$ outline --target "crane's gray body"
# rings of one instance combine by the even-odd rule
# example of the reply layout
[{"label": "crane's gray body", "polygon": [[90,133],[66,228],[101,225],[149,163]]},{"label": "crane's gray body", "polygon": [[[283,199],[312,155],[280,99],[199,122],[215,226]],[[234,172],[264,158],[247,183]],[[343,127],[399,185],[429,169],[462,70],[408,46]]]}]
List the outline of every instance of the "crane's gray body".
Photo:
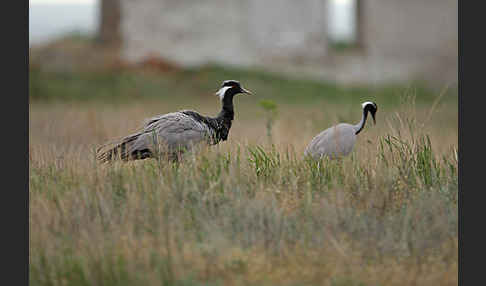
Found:
[{"label": "crane's gray body", "polygon": [[177,161],[182,154],[186,151],[190,151],[195,146],[202,143],[213,144],[217,144],[222,138],[214,135],[218,130],[214,130],[214,126],[219,126],[217,120],[210,118],[205,118],[190,110],[185,110],[158,116],[148,119],[140,131],[125,137],[121,140],[101,147],[99,151],[109,146],[109,149],[100,153],[98,159],[105,163],[118,158],[123,160],[140,159],[159,156],[165,156],[170,160]]},{"label": "crane's gray body", "polygon": [[314,159],[318,160],[326,156],[331,159],[346,156],[352,151],[356,142],[357,134],[359,134],[364,127],[366,122],[368,112],[371,112],[373,120],[375,121],[375,114],[377,110],[377,106],[375,102],[367,101],[362,104],[363,111],[361,120],[358,124],[354,125],[343,123],[338,124],[323,131],[314,137],[306,148],[304,155],[312,157]]},{"label": "crane's gray body", "polygon": [[315,159],[320,159],[325,156],[327,156],[331,159],[348,155],[352,151],[357,138],[356,131],[356,126],[345,123],[340,123],[321,132],[312,139],[305,151],[305,156],[310,156]]},{"label": "crane's gray body", "polygon": [[189,150],[194,146],[200,143],[210,143],[213,136],[212,130],[205,124],[196,120],[192,117],[182,112],[175,112],[151,118],[147,122],[142,131],[133,135],[138,135],[136,140],[130,146],[129,153],[133,150],[142,150],[147,149],[154,153],[165,151],[163,152],[173,153],[180,150]]}]

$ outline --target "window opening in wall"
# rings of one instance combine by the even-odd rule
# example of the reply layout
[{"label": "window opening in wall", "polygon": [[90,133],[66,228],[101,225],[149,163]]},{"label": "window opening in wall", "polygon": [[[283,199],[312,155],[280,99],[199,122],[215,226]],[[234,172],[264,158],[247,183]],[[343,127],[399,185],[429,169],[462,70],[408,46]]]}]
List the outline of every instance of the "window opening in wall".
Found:
[{"label": "window opening in wall", "polygon": [[332,49],[336,51],[344,51],[350,49],[354,49],[362,47],[362,0],[328,0],[328,41]]}]

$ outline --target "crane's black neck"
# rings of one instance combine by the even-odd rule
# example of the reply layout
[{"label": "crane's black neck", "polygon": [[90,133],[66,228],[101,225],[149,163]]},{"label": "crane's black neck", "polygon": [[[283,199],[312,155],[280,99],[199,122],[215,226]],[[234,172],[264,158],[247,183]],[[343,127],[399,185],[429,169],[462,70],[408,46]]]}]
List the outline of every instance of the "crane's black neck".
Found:
[{"label": "crane's black neck", "polygon": [[216,118],[219,120],[224,121],[232,121],[234,118],[234,113],[233,98],[236,93],[233,92],[232,89],[228,89],[230,90],[227,90],[224,96],[221,101],[222,105],[222,108],[220,112]]},{"label": "crane's black neck", "polygon": [[215,132],[215,139],[214,137],[216,143],[222,140],[223,141],[227,140],[228,135],[234,118],[234,113],[233,98],[236,93],[232,93],[232,89],[226,90],[226,92],[221,101],[222,105],[221,111],[219,113],[215,119],[214,117],[215,124],[213,125],[213,129]]},{"label": "crane's black neck", "polygon": [[216,144],[220,141],[226,141],[234,118],[233,96],[236,94],[232,93],[228,90],[222,100],[222,107],[220,113],[215,117],[209,117],[203,116],[193,111],[182,111],[187,115],[191,116],[195,120],[205,124],[210,128],[212,133],[211,137],[211,143]]},{"label": "crane's black neck", "polygon": [[359,134],[364,127],[367,119],[368,109],[364,108],[363,111],[362,119],[361,120],[356,126],[357,130],[355,134]]},{"label": "crane's black neck", "polygon": [[223,105],[221,110],[217,116],[216,119],[220,121],[230,121],[234,120],[234,109],[232,104],[229,106]]}]

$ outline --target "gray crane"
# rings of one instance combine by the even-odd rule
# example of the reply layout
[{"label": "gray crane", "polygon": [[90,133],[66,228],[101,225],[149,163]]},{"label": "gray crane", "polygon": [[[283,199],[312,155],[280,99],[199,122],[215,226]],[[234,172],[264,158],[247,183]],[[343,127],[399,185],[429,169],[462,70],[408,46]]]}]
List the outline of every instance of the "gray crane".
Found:
[{"label": "gray crane", "polygon": [[165,155],[170,161],[177,161],[184,152],[192,149],[192,147],[200,143],[205,143],[209,145],[217,144],[221,141],[227,140],[234,116],[233,99],[234,96],[241,93],[248,94],[252,94],[251,92],[243,88],[238,81],[232,80],[227,80],[222,83],[221,87],[216,93],[220,98],[222,105],[222,109],[216,117],[208,117],[191,110],[183,110],[158,116],[151,118],[146,122],[141,131],[123,138],[119,141],[111,142],[100,147],[97,151],[97,159],[103,162],[109,162],[119,158],[125,161],[149,158],[159,155]]},{"label": "gray crane", "polygon": [[355,144],[357,136],[365,126],[368,113],[369,111],[371,114],[374,122],[376,125],[375,115],[377,111],[377,105],[373,102],[368,101],[361,104],[363,111],[361,120],[358,124],[354,125],[343,123],[338,124],[323,131],[313,138],[307,147],[304,153],[305,156],[309,156],[314,159],[318,160],[326,156],[330,159],[346,156],[351,152]]}]

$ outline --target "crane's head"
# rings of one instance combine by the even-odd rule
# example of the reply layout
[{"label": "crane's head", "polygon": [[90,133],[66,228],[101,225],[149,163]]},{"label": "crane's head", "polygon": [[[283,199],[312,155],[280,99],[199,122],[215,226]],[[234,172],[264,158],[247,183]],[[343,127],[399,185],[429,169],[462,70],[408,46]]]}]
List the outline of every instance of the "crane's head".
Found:
[{"label": "crane's head", "polygon": [[372,116],[374,124],[376,125],[375,115],[377,111],[377,107],[376,103],[369,101],[362,103],[363,112],[365,113],[370,112]]},{"label": "crane's head", "polygon": [[222,100],[227,96],[233,96],[240,93],[247,94],[253,94],[248,90],[243,88],[239,82],[235,80],[227,80],[222,83],[221,87],[216,93],[220,98]]}]

